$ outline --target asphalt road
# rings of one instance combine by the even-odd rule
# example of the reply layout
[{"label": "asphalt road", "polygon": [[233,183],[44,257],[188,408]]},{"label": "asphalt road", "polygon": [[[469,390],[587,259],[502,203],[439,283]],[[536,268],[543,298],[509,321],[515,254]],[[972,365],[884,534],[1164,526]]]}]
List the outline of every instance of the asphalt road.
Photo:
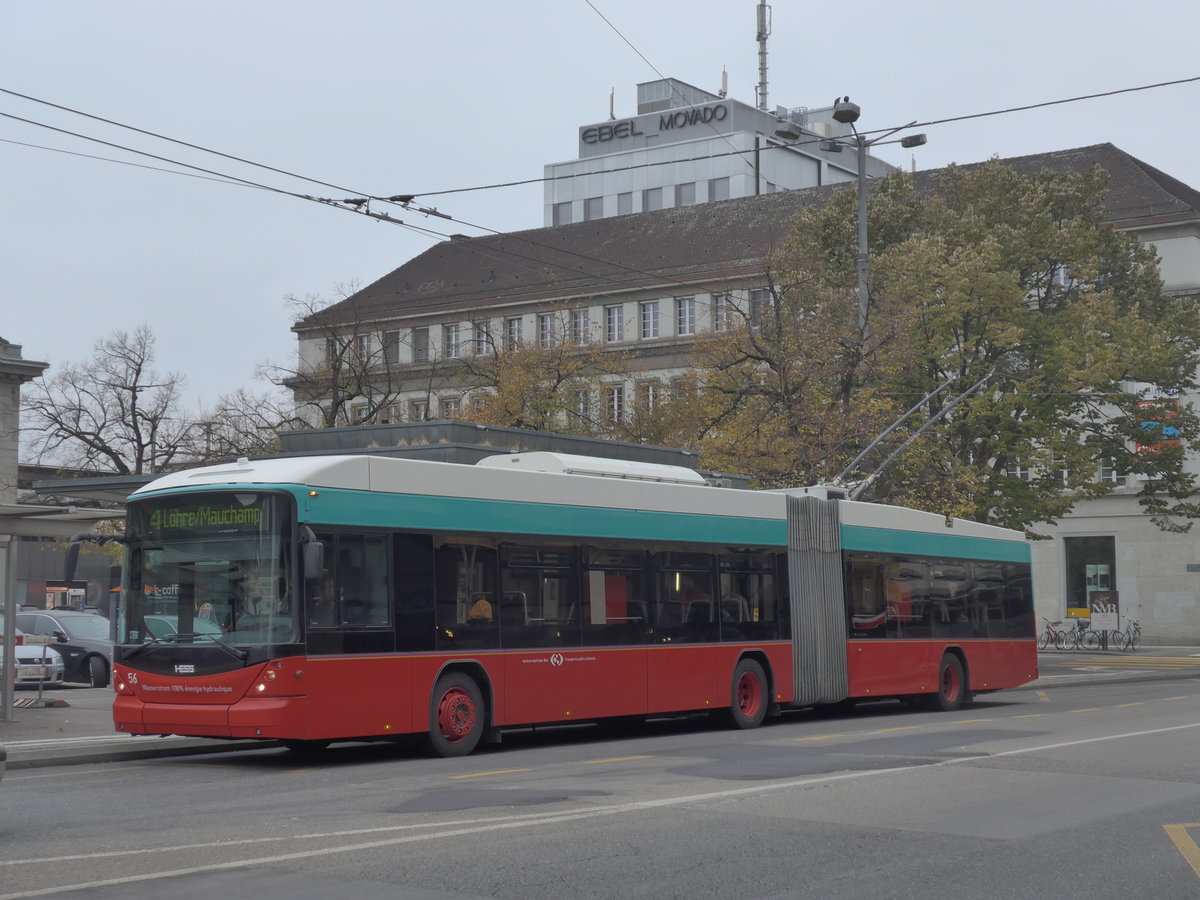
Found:
[{"label": "asphalt road", "polygon": [[1159,680],[1053,683],[990,696],[960,713],[914,712],[880,703],[839,718],[799,712],[753,732],[717,730],[695,721],[663,722],[615,739],[590,727],[510,733],[503,744],[460,760],[428,759],[406,746],[341,745],[312,760],[277,748],[12,771],[0,785],[0,899],[36,896],[115,898],[345,897],[367,894],[397,898],[730,897],[874,898],[1189,897],[1200,891],[1200,763],[1200,672],[1192,668]]}]

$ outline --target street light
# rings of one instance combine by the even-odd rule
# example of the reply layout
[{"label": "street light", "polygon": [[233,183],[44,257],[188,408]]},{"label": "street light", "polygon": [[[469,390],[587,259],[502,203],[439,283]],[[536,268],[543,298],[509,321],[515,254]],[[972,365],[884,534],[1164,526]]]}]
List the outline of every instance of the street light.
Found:
[{"label": "street light", "polygon": [[[850,125],[853,132],[852,146],[857,147],[858,229],[857,292],[860,338],[865,342],[867,334],[868,297],[868,265],[866,177],[867,148],[881,142],[903,128],[911,127],[916,122],[895,128],[869,140],[857,131],[855,125],[861,114],[861,108],[846,97],[835,100],[832,116],[836,122]],[[920,146],[927,142],[927,136],[923,133],[902,137],[898,142],[904,149]],[[832,139],[819,142],[819,149],[829,152],[841,152],[845,144],[843,139]],[[782,124],[776,131],[776,135],[785,140],[794,140],[794,130],[784,128]]]}]

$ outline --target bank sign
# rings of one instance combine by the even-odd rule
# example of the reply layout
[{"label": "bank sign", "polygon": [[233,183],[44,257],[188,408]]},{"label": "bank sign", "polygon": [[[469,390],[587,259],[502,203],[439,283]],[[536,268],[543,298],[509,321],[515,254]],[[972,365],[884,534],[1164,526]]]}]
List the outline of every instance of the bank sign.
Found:
[{"label": "bank sign", "polygon": [[583,144],[598,145],[630,138],[680,130],[699,125],[708,125],[724,121],[729,116],[729,108],[726,103],[666,111],[617,122],[612,122],[581,128],[580,139]]}]

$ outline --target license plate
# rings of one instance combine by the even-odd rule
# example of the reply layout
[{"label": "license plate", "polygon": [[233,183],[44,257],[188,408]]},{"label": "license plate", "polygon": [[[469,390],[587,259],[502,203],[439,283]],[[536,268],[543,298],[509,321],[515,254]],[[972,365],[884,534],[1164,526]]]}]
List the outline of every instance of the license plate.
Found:
[{"label": "license plate", "polygon": [[51,668],[47,666],[31,665],[17,667],[17,677],[22,680],[26,679],[47,680],[51,678]]}]

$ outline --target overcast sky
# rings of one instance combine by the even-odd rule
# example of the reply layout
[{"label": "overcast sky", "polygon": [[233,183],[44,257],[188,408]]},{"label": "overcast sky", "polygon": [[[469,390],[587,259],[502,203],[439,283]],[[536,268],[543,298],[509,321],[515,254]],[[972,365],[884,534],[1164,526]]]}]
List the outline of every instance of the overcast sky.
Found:
[{"label": "overcast sky", "polygon": [[[545,164],[577,158],[577,128],[606,119],[613,88],[618,119],[635,114],[637,83],[671,76],[716,93],[726,69],[731,97],[753,105],[758,74],[755,0],[462,0],[458,3],[387,0],[106,0],[0,0],[0,87],[366,194],[418,194],[540,178]],[[0,336],[23,347],[24,357],[57,364],[87,359],[97,338],[147,322],[158,340],[158,369],[185,375],[187,406],[195,410],[240,387],[265,388],[253,374],[262,361],[290,362],[295,347],[285,295],[333,297],[338,285],[375,280],[430,246],[437,237],[271,192],[54,152],[61,150],[168,168],[173,166],[8,118],[0,118],[2,306]],[[859,2],[853,5],[775,0],[769,52],[770,105],[822,107],[844,94],[862,106],[861,128],[873,130],[1196,77],[1200,3],[1172,0],[1120,4],[1078,0]],[[880,155],[894,164],[926,168],[1110,142],[1195,187],[1200,187],[1200,81],[1029,111],[926,127],[929,143],[911,152],[890,147]],[[0,111],[294,192],[341,198],[345,193],[151,139],[2,93]],[[502,231],[542,227],[542,186],[535,184],[418,198],[462,222],[402,214],[403,221],[445,233],[483,234],[467,222]]]}]

